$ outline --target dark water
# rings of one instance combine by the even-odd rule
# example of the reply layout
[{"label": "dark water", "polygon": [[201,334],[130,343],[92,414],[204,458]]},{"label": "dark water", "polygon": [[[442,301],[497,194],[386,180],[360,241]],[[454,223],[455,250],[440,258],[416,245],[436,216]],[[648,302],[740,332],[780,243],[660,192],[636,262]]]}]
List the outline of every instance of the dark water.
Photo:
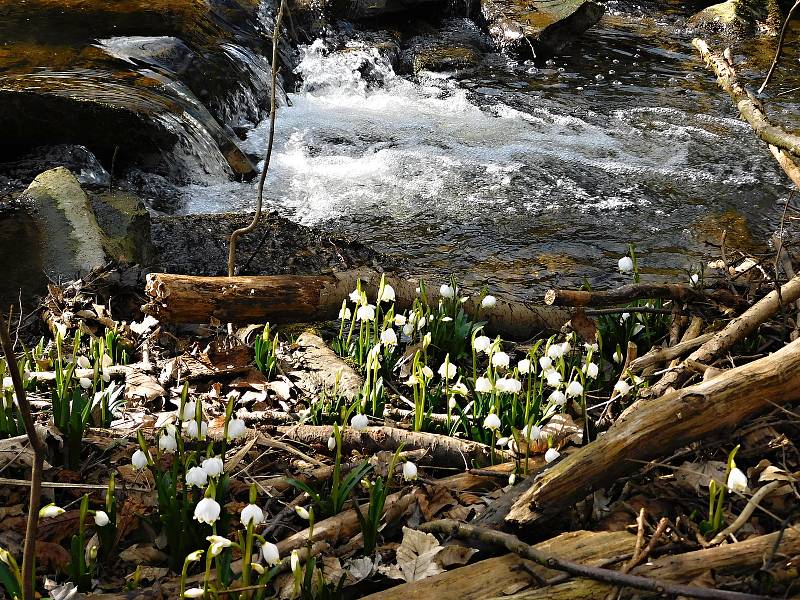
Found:
[{"label": "dark water", "polygon": [[[270,206],[296,219],[356,237],[397,258],[411,272],[441,276],[452,272],[468,284],[486,284],[497,292],[531,298],[553,283],[575,284],[585,277],[604,286],[628,243],[635,243],[645,271],[655,276],[693,270],[714,254],[723,228],[728,230],[728,244],[750,249],[761,247],[777,225],[790,185],[765,147],[737,117],[733,106],[698,58],[678,18],[666,21],[610,15],[567,55],[545,63],[518,63],[501,54],[489,54],[476,71],[446,75],[423,75],[413,80],[396,77],[386,62],[368,49],[357,47],[344,54],[326,54],[320,41],[306,49],[299,70],[306,83],[279,116],[268,194]],[[229,184],[186,188],[187,212],[220,211],[251,206],[254,195],[249,185]],[[751,43],[758,57],[741,66],[745,74],[769,61],[770,42]],[[266,129],[262,124],[245,142],[253,153],[263,146]],[[370,82],[364,81],[358,68],[366,60],[373,62]],[[798,73],[791,67],[785,79],[788,85]]]}]

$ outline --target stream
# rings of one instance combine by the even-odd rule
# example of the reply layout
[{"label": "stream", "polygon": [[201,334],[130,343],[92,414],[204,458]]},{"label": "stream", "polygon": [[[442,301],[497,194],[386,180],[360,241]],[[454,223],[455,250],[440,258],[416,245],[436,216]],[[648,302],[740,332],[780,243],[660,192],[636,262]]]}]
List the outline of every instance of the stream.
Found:
[{"label": "stream", "polygon": [[[279,109],[275,146],[266,193],[267,207],[300,222],[358,238],[395,258],[407,272],[439,276],[454,273],[460,281],[521,298],[533,298],[546,285],[588,282],[606,284],[627,244],[635,242],[645,273],[662,275],[695,270],[714,252],[723,228],[728,230],[728,243],[750,249],[759,246],[777,226],[789,186],[767,149],[736,116],[729,100],[693,53],[688,34],[676,34],[675,25],[611,14],[589,32],[573,52],[541,64],[515,61],[502,54],[487,54],[476,70],[444,75],[424,73],[413,79],[398,76],[375,50],[355,44],[349,52],[328,53],[321,39],[302,49],[300,90],[289,95],[291,106]],[[184,212],[217,212],[253,209],[255,196],[253,184],[224,183],[184,188]],[[263,149],[269,126],[264,122],[247,135],[245,150],[257,154]]]}]

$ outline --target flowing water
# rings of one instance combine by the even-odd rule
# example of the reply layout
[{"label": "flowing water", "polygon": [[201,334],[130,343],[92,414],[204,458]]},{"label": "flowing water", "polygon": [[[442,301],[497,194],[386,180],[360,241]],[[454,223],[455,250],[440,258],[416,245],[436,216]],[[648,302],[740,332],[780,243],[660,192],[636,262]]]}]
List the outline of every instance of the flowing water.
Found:
[{"label": "flowing water", "polygon": [[[463,281],[521,297],[532,297],[547,284],[606,279],[629,242],[635,243],[647,272],[658,273],[693,269],[715,251],[706,242],[717,242],[723,227],[731,231],[733,243],[747,246],[765,239],[776,228],[789,186],[765,147],[735,115],[731,104],[694,54],[687,35],[647,19],[610,16],[569,54],[543,63],[519,63],[501,54],[488,54],[478,69],[458,74],[424,74],[412,79],[397,76],[388,62],[374,50],[354,44],[348,52],[328,53],[320,40],[304,48],[298,70],[303,86],[289,97],[292,106],[280,109],[267,193],[268,206],[300,222],[354,236],[397,258],[408,272],[442,275],[453,272]],[[186,188],[184,212],[216,212],[252,208],[255,195],[251,185],[225,183],[209,187]],[[268,125],[263,123],[249,134],[245,149],[258,154],[263,147]]]}]

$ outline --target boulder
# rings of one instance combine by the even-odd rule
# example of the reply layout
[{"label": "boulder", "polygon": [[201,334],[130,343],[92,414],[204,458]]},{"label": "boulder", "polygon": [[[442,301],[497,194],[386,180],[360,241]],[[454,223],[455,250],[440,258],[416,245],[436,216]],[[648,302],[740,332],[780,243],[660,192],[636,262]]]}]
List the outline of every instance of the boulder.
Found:
[{"label": "boulder", "polygon": [[52,279],[70,279],[78,275],[84,275],[94,268],[104,266],[106,259],[103,244],[103,237],[87,196],[72,173],[65,168],[59,167],[39,174],[22,194],[22,200],[32,205],[43,246],[43,270]]},{"label": "boulder", "polygon": [[151,239],[151,227],[150,214],[141,199],[130,193],[118,190],[90,194],[92,208],[103,233],[103,245],[108,256],[119,263],[149,265],[154,257],[154,249]]},{"label": "boulder", "polygon": [[734,33],[750,33],[756,30],[759,23],[774,33],[780,28],[783,18],[781,7],[778,0],[727,0],[727,1],[709,6],[689,18],[688,23],[691,27],[715,31],[720,31]]},{"label": "boulder", "polygon": [[559,53],[567,46],[600,20],[605,11],[604,6],[590,0],[562,0],[555,2],[551,0],[482,0],[481,13],[490,34],[500,48],[524,58],[533,58],[543,55]]},{"label": "boulder", "polygon": [[484,52],[491,50],[491,42],[474,22],[468,19],[449,19],[443,22],[441,26],[421,35],[415,35],[408,40],[401,55],[401,70],[416,74],[422,71],[451,71],[475,67],[479,62]]}]

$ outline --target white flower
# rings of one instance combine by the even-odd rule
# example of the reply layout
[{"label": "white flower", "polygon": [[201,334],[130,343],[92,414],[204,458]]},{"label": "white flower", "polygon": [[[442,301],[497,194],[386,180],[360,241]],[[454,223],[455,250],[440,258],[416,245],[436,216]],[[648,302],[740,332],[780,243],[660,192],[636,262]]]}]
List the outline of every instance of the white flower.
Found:
[{"label": "white flower", "polygon": [[501,421],[497,415],[491,412],[485,419],[483,424],[484,428],[489,429],[493,431],[498,429],[501,425]]},{"label": "white flower", "polygon": [[102,380],[106,383],[109,383],[111,379],[109,374],[107,372],[103,372],[101,375]]},{"label": "white flower", "polygon": [[339,319],[343,320],[347,320],[351,318],[352,314],[351,310],[348,307],[344,306],[340,309],[339,315]]},{"label": "white flower", "polygon": [[549,463],[559,458],[560,454],[555,448],[550,448],[546,451],[545,456],[545,460],[548,464]]},{"label": "white flower", "polygon": [[158,445],[160,450],[169,453],[175,452],[177,449],[177,442],[176,437],[175,437],[166,433],[160,435]]},{"label": "white flower", "polygon": [[624,380],[620,380],[615,384],[614,389],[620,396],[624,396],[628,394],[631,390],[631,386],[626,382]]},{"label": "white flower", "polygon": [[494,353],[491,358],[492,365],[498,368],[507,368],[509,365],[510,359],[508,354],[504,352],[500,351]]},{"label": "white flower", "polygon": [[254,526],[258,525],[264,521],[264,514],[261,508],[254,504],[249,504],[241,510],[241,522],[244,527],[246,527],[252,522]]},{"label": "white flower", "polygon": [[366,414],[359,413],[355,415],[351,418],[351,427],[356,430],[362,430],[369,425],[369,420]]},{"label": "white flower", "polygon": [[[418,331],[424,328],[428,320],[424,317],[419,318],[416,323],[417,329]],[[426,334],[427,342],[426,344],[424,341],[424,346],[427,347],[427,346],[430,342],[430,332]]]},{"label": "white flower", "polygon": [[541,435],[541,428],[534,425],[530,425],[523,428],[521,432],[523,438],[527,441],[535,441],[540,439]]},{"label": "white flower", "polygon": [[185,560],[187,562],[197,562],[201,560],[202,555],[204,551],[201,549],[193,552],[188,555],[187,556]]},{"label": "white flower", "polygon": [[104,353],[101,358],[101,365],[104,370],[113,366],[113,359],[109,355]]},{"label": "white flower", "polygon": [[407,321],[406,317],[401,314],[399,314],[394,317],[394,324],[395,326],[402,327],[406,325]]},{"label": "white flower", "polygon": [[432,370],[429,366],[426,365],[422,367],[421,371],[425,378],[430,379],[434,376],[434,374]]},{"label": "white flower", "polygon": [[497,380],[495,385],[496,389],[500,392],[515,394],[519,393],[522,388],[521,382],[516,379],[504,377]]},{"label": "white flower", "polygon": [[546,377],[547,385],[551,387],[557,387],[561,384],[562,380],[561,374],[557,371],[551,371]]},{"label": "white flower", "polygon": [[246,435],[247,428],[243,419],[236,418],[231,418],[228,424],[228,432],[227,436],[229,441]]},{"label": "white flower", "polygon": [[644,324],[638,323],[633,327],[631,334],[633,336],[635,336],[645,329],[645,328]]},{"label": "white flower", "polygon": [[481,302],[481,308],[488,309],[495,307],[497,300],[493,295],[486,295]]},{"label": "white flower", "polygon": [[39,514],[39,519],[45,518],[49,518],[57,516],[66,513],[64,509],[53,504],[49,504],[40,509]]},{"label": "white flower", "polygon": [[540,367],[544,370],[546,370],[552,368],[552,359],[547,356],[543,356],[538,359],[538,360]]},{"label": "white flower", "polygon": [[728,492],[744,492],[747,488],[748,483],[746,475],[738,468],[734,467],[729,474],[727,481]]},{"label": "white flower", "polygon": [[208,458],[204,459],[202,463],[202,468],[206,473],[209,477],[213,478],[219,476],[224,471],[224,466],[222,458],[217,456],[215,456]]},{"label": "white flower", "polygon": [[511,487],[512,486],[515,484],[516,478],[516,474],[514,473],[509,474],[508,483]]},{"label": "white flower", "polygon": [[562,356],[569,353],[572,349],[572,347],[569,341],[566,341],[561,344],[561,350]]},{"label": "white flower", "polygon": [[406,481],[417,479],[418,470],[415,464],[410,461],[406,461],[403,465],[403,476]]},{"label": "white flower", "polygon": [[187,401],[183,406],[183,410],[179,412],[179,418],[184,421],[189,421],[196,418],[196,402],[192,401]]},{"label": "white flower", "polygon": [[459,381],[459,382],[453,384],[449,391],[453,394],[468,395],[469,391],[467,387],[464,383]]},{"label": "white flower", "polygon": [[597,352],[599,349],[599,345],[596,343],[592,343],[586,342],[588,343],[584,343],[584,348],[585,348],[587,352],[592,351]]},{"label": "white flower", "polygon": [[189,487],[194,486],[201,488],[205,487],[207,485],[208,475],[202,467],[191,467],[186,474],[186,483]]},{"label": "white flower", "polygon": [[219,518],[221,509],[220,505],[212,498],[202,498],[195,508],[194,513],[194,519],[199,522],[211,525]]},{"label": "white flower", "polygon": [[615,351],[612,356],[612,360],[616,363],[619,364],[622,360],[622,356],[620,352],[619,351]]},{"label": "white flower", "polygon": [[261,548],[261,552],[264,559],[266,563],[270,566],[274,566],[280,563],[280,556],[278,548],[275,544],[269,542],[265,542]]},{"label": "white flower", "polygon": [[95,524],[100,527],[104,527],[110,523],[110,519],[106,512],[101,510],[96,511],[94,516]]},{"label": "white flower", "polygon": [[446,360],[439,368],[438,371],[439,375],[444,379],[447,380],[451,379],[456,376],[457,371],[457,367],[453,364]]},{"label": "white flower", "polygon": [[268,565],[273,566],[277,565],[280,561],[280,556],[278,548],[275,544],[269,542],[265,542],[261,548],[262,555],[265,561]]},{"label": "white flower", "polygon": [[294,509],[296,513],[300,518],[304,520],[308,520],[310,519],[310,515],[308,511],[303,507],[298,505]]},{"label": "white flower", "polygon": [[493,386],[491,380],[485,377],[478,377],[475,381],[475,391],[481,393],[489,393],[493,391]]},{"label": "white flower", "polygon": [[[205,421],[201,421],[199,435],[198,434],[198,426],[196,420],[192,420],[187,422],[186,428],[186,432],[188,436],[192,439],[199,439],[200,437],[204,437],[207,433],[208,425]],[[229,438],[230,436],[230,429],[229,431]]]},{"label": "white flower", "polygon": [[330,436],[328,439],[327,444],[329,451],[333,451],[335,449],[336,445],[336,440],[334,436]]},{"label": "white flower", "polygon": [[147,456],[141,449],[137,449],[132,458],[132,463],[134,467],[138,470],[143,469],[148,464],[148,460]]},{"label": "white flower", "polygon": [[531,361],[528,359],[524,359],[519,361],[517,367],[520,374],[526,374],[530,372],[531,368]]},{"label": "white flower", "polygon": [[395,291],[392,286],[388,284],[384,284],[381,296],[376,300],[380,303],[381,302],[391,302],[395,300]]},{"label": "white flower", "polygon": [[618,260],[618,267],[621,273],[630,273],[633,271],[634,267],[633,261],[631,257],[627,256],[624,256]]},{"label": "white flower", "polygon": [[620,319],[620,323],[622,324],[630,318],[630,313],[628,312],[624,312],[623,314],[622,312]]},{"label": "white flower", "polygon": [[184,591],[184,597],[189,598],[200,598],[204,596],[205,592],[203,588],[190,588]]},{"label": "white flower", "polygon": [[599,368],[597,364],[591,362],[584,366],[584,371],[589,378],[594,379],[598,376]]},{"label": "white flower", "polygon": [[552,403],[558,406],[563,406],[566,402],[566,397],[564,393],[559,390],[556,390],[550,394],[548,398],[548,402]]},{"label": "white flower", "polygon": [[565,392],[567,397],[577,397],[583,395],[583,387],[581,383],[577,380],[573,380],[568,385]]},{"label": "white flower", "polygon": [[699,282],[699,275],[695,273],[691,275],[689,279],[691,284],[694,286],[697,286]]},{"label": "white flower", "polygon": [[210,535],[212,536],[207,536],[206,540],[210,542],[211,546],[209,551],[211,556],[215,557],[220,555],[224,548],[230,547],[232,544],[231,540],[222,536],[216,535]]},{"label": "white flower", "polygon": [[299,551],[296,549],[291,552],[290,564],[292,572],[295,573],[299,572],[300,564]]},{"label": "white flower", "polygon": [[362,295],[361,291],[357,289],[355,290],[354,290],[349,294],[349,298],[354,304],[358,305],[361,303]]},{"label": "white flower", "polygon": [[93,384],[91,379],[84,377],[83,377],[79,379],[79,383],[80,385],[83,389],[87,389],[91,388]]},{"label": "white flower", "polygon": [[388,346],[397,345],[398,341],[397,335],[393,329],[390,328],[383,331],[380,338],[382,343]]},{"label": "white flower", "polygon": [[86,369],[90,369],[91,367],[91,363],[87,357],[83,356],[79,356],[77,359],[77,365],[81,368]]},{"label": "white flower", "polygon": [[357,320],[361,321],[365,321],[369,322],[375,319],[375,307],[370,304],[360,306],[357,310],[356,315]]},{"label": "white flower", "polygon": [[547,350],[547,355],[550,359],[555,360],[563,355],[563,348],[561,344],[552,344]]},{"label": "white flower", "polygon": [[440,287],[440,294],[443,298],[450,299],[454,298],[455,292],[454,288],[447,284],[442,284]]},{"label": "white flower", "polygon": [[510,441],[510,437],[502,437],[497,440],[496,445],[496,446],[500,447],[504,447],[507,446]]},{"label": "white flower", "polygon": [[476,352],[484,352],[491,346],[491,341],[489,337],[485,336],[479,336],[474,339],[473,343],[473,347]]},{"label": "white flower", "polygon": [[452,322],[453,320],[453,318],[449,316],[446,316],[441,318],[441,322]]}]

